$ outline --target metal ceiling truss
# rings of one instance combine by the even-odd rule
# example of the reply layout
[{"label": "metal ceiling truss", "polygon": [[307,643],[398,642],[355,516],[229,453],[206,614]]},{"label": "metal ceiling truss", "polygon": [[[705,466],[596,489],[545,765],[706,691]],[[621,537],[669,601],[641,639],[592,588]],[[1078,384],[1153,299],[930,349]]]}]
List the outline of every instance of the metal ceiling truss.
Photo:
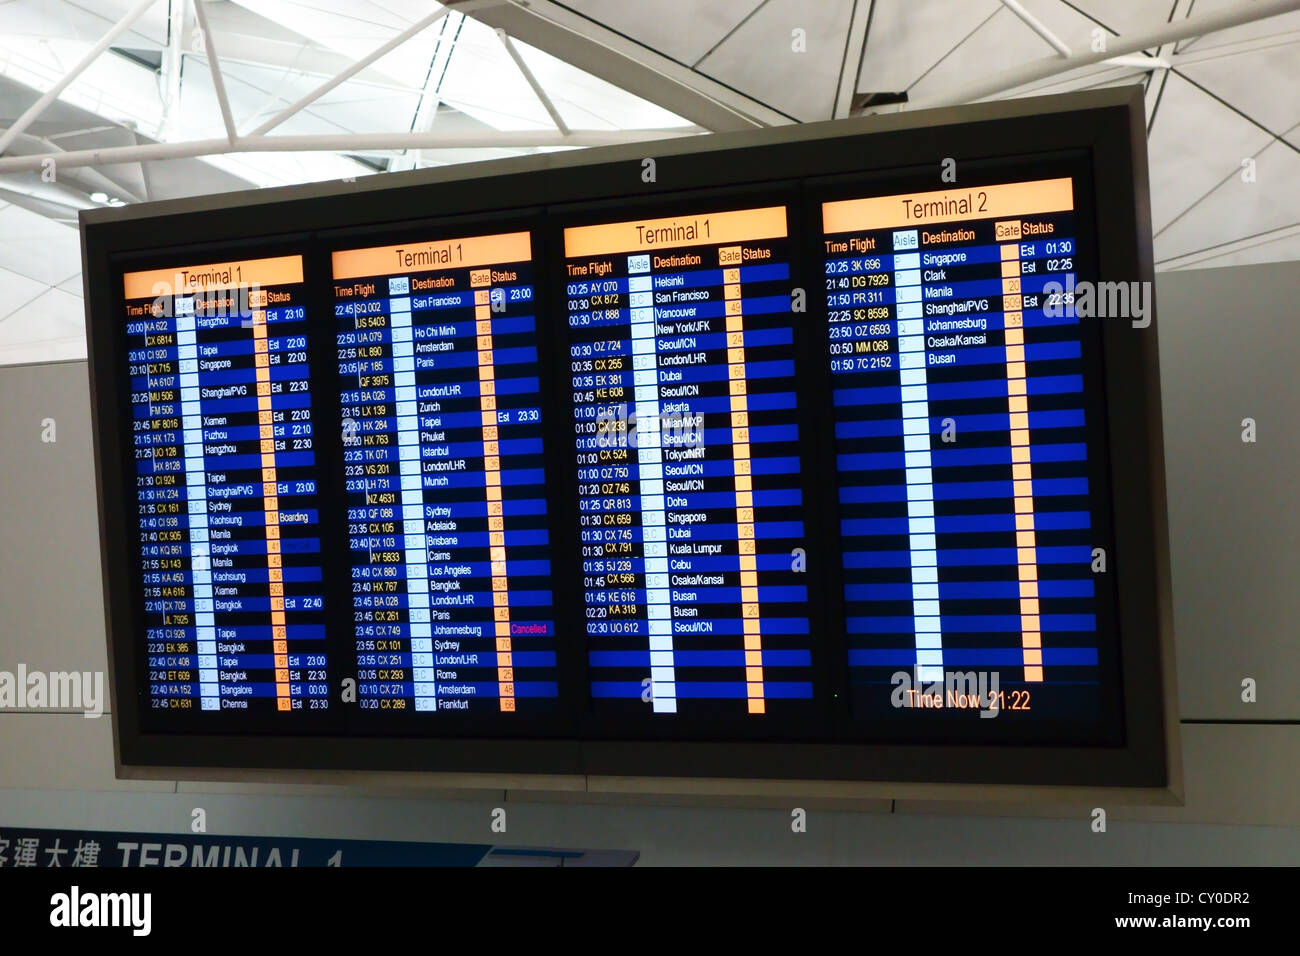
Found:
[{"label": "metal ceiling truss", "polygon": [[[168,142],[0,157],[0,174],[41,169],[51,161],[64,168],[267,151],[318,151],[570,147],[611,145],[702,133],[702,127],[637,130],[573,130],[565,123],[555,105],[526,64],[503,27],[496,27],[505,47],[556,126],[555,130],[525,131],[444,131],[415,130],[368,134],[350,133],[294,136],[266,134],[454,10],[464,15],[497,7],[515,7],[514,0],[448,0],[443,7],[416,22],[244,135],[239,133],[234,122],[203,0],[191,0],[226,130],[226,138]],[[89,66],[157,0],[140,0],[55,85],[48,90],[0,137],[0,153],[4,152]],[[174,107],[179,81],[181,51],[177,37],[184,24],[184,0],[172,0],[168,56],[164,57],[165,108]]]},{"label": "metal ceiling truss", "polygon": [[[191,6],[200,32],[227,136],[223,138],[166,142],[0,157],[0,174],[42,169],[50,159],[64,168],[267,151],[332,151],[577,147],[627,143],[718,130],[749,128],[790,123],[792,118],[549,0],[450,0],[244,134],[237,132],[203,0],[164,0],[170,4],[169,38],[160,79],[165,121],[177,103],[187,6]],[[431,68],[416,128],[389,133],[267,136],[268,133],[450,13],[470,14],[493,29],[555,126],[554,130],[510,131],[432,131],[432,119],[437,107],[436,79]],[[959,88],[909,102],[908,109],[952,105],[1004,94],[1089,68],[1163,70],[1229,53],[1212,49],[1172,53],[1178,41],[1299,10],[1300,0],[1250,0],[1213,13],[1173,20],[1155,30],[1114,38],[1107,52],[1075,52],[1016,0],[1000,0],[1004,6],[1055,49],[1057,55],[984,76]],[[513,42],[512,37],[527,37],[529,44],[695,122],[695,127],[641,130],[571,130]],[[140,0],[56,83],[42,95],[0,136],[2,154],[55,100],[157,0]],[[833,108],[836,117],[849,113],[874,0],[854,0]],[[1269,39],[1234,44],[1244,51],[1300,40],[1298,33],[1283,40]]]}]

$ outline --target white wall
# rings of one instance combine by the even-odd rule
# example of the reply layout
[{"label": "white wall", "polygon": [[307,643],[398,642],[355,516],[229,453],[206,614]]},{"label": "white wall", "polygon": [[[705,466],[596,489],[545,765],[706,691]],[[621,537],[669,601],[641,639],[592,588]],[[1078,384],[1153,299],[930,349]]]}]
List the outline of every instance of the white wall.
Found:
[{"label": "white wall", "polygon": [[[643,863],[961,863],[1300,863],[1300,694],[1300,648],[1294,624],[1300,617],[1300,510],[1294,503],[1300,400],[1299,268],[1293,263],[1161,274],[1157,287],[1187,806],[1179,808],[1108,808],[1110,827],[1105,835],[1091,833],[1087,806],[1037,808],[878,800],[855,805],[822,800],[736,801],[726,808],[659,799],[654,806],[592,794],[576,805],[554,795],[516,791],[438,792],[400,784],[385,788],[119,781],[114,779],[110,722],[67,714],[0,711],[0,826],[61,826],[186,832],[192,807],[205,807],[212,833],[495,842],[641,850]],[[103,670],[106,664],[85,366],[78,363],[0,369],[0,669]],[[807,834],[789,832],[790,805],[812,810]],[[509,808],[506,837],[489,832],[490,810]],[[1258,703],[1242,703],[1239,684],[1247,676],[1259,682]],[[1256,419],[1258,442],[1243,444],[1241,420]],[[42,419],[57,421],[57,442],[41,443]]]}]

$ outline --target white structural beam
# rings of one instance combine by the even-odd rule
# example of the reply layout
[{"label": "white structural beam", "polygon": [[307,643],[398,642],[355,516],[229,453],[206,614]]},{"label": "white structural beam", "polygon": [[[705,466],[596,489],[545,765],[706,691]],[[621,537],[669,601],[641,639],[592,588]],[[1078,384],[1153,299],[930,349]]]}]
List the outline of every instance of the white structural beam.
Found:
[{"label": "white structural beam", "polygon": [[1108,65],[1143,70],[1169,69],[1171,65],[1169,60],[1163,56],[1147,56],[1134,54],[1130,55],[1112,57],[1102,62]]},{"label": "white structural beam", "polygon": [[794,118],[632,40],[552,0],[511,0],[473,13],[475,19],[491,27],[504,29],[509,35],[703,127],[717,132],[793,124]]},{"label": "white structural beam", "polygon": [[[65,184],[71,182],[74,188],[80,187],[86,196],[93,191],[101,191],[124,201],[137,202],[142,201],[142,197],[118,182],[89,167],[83,167],[78,172],[65,176],[61,175],[57,178]],[[66,152],[49,138],[37,137],[27,133],[19,135],[11,149],[15,155],[37,153],[45,157],[54,157],[57,165],[58,159]],[[106,128],[119,132],[121,127],[114,126]]]},{"label": "white structural beam", "polygon": [[1190,49],[1171,54],[1168,59],[1173,69],[1228,57],[1249,54],[1300,43],[1300,30],[1295,30],[1235,41],[1201,49]]},{"label": "white structural beam", "polygon": [[1038,60],[984,76],[977,81],[947,92],[921,98],[908,104],[909,109],[940,107],[976,101],[1044,79],[1105,61],[1115,57],[1138,53],[1143,50],[1300,10],[1300,0],[1264,0],[1264,2],[1243,2],[1218,12],[1190,18],[1166,25],[1156,30],[1112,38],[1106,51],[1077,54],[1067,57],[1056,56]]},{"label": "white structural beam", "polygon": [[397,149],[464,149],[582,147],[617,145],[701,134],[704,130],[695,127],[663,129],[570,131],[567,135],[556,131],[502,131],[486,130],[273,136],[238,137],[234,142],[221,138],[172,143],[157,143],[0,158],[0,174],[41,168],[44,160],[54,155],[60,168],[142,162],[238,153],[277,151],[328,152]]},{"label": "white structural beam", "polygon": [[1013,96],[1029,96],[1068,92],[1074,90],[1085,90],[1105,85],[1128,82],[1137,83],[1142,79],[1142,74],[1128,67],[1118,66],[1102,63],[1090,69],[1082,70],[1065,79],[1054,77],[1018,88],[1014,91]]},{"label": "white structural beam", "polygon": [[219,104],[228,140],[233,143],[238,135],[233,119],[211,31],[209,27],[205,11],[205,0],[194,0],[194,9],[209,65],[215,91]]},{"label": "white structural beam", "polygon": [[169,0],[168,41],[163,51],[159,81],[159,89],[162,106],[159,128],[162,138],[168,138],[177,118],[180,106],[182,71],[183,67],[186,8],[188,0]]},{"label": "white structural beam", "polygon": [[[1070,57],[1072,52],[1070,47],[1017,0],[1002,0],[1003,5],[1013,13],[1057,51],[1063,57]],[[1161,57],[1148,57],[1140,55],[1122,55],[1110,57],[1101,62],[1105,65],[1143,70],[1168,69],[1170,64]]]},{"label": "white structural beam", "polygon": [[156,0],[141,0],[120,20],[52,87],[47,91],[0,136],[0,154],[7,150],[19,134],[25,131],[63,91],[153,4]]},{"label": "white structural beam", "polygon": [[1004,6],[1014,14],[1057,51],[1062,57],[1068,57],[1072,54],[1070,47],[1054,34],[1050,29],[1031,13],[1017,0],[1001,0]]},{"label": "white structural beam", "polygon": [[555,105],[536,78],[521,56],[504,29],[496,27],[495,32],[506,50],[559,131],[567,134],[570,130]]},{"label": "white structural beam", "polygon": [[262,136],[375,62],[454,10],[462,12],[493,5],[501,0],[467,0],[454,6],[445,6],[425,16],[323,84],[314,89],[253,130],[251,136]]},{"label": "white structural beam", "polygon": [[846,42],[837,85],[832,118],[837,119],[849,117],[860,71],[875,0],[854,0]]}]

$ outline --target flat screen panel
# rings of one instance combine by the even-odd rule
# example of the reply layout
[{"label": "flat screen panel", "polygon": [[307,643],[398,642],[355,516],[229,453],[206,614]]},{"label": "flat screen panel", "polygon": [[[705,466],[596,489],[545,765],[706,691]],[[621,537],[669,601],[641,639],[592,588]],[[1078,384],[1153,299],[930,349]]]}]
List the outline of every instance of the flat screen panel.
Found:
[{"label": "flat screen panel", "polygon": [[800,565],[805,539],[799,444],[787,207],[705,210],[696,213],[567,227],[564,234],[578,501],[590,691],[597,708],[656,715],[772,717],[808,709],[814,696],[807,592]]},{"label": "flat screen panel", "polygon": [[480,714],[555,709],[558,694],[554,610],[548,530],[531,235],[517,232],[335,251],[332,255],[350,560],[351,616],[361,710]]},{"label": "flat screen panel", "polygon": [[291,255],[233,261],[177,263],[174,267],[124,273],[122,325],[128,350],[139,578],[142,597],[148,708],[188,720],[191,712],[292,713],[329,708],[330,659],[323,614],[318,463],[312,441],[314,426],[306,346],[307,323],[302,256]]},{"label": "flat screen panel", "polygon": [[985,738],[1062,737],[1103,739],[1115,733],[1115,659],[1110,618],[1115,596],[1105,563],[1111,548],[1109,493],[1101,464],[1105,457],[1097,330],[1074,309],[1075,289],[1092,287],[1097,277],[1090,229],[1078,223],[1076,205],[1090,190],[1086,178],[1066,176],[827,201],[821,207],[827,298],[828,363],[831,371],[851,710],[856,718],[958,725],[977,717]]}]

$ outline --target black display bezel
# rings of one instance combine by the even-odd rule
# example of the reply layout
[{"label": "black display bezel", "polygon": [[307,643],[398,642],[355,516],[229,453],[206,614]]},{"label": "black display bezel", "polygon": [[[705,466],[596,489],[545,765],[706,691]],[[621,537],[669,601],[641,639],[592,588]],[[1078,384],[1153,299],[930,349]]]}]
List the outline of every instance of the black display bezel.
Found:
[{"label": "black display bezel", "polygon": [[[184,768],[391,770],[438,772],[747,778],[1147,787],[1168,787],[1168,576],[1155,331],[1114,319],[1101,325],[1106,405],[1124,412],[1107,417],[1117,583],[1124,740],[1116,745],[1075,745],[883,742],[801,728],[758,740],[751,730],[695,740],[595,723],[577,712],[544,727],[545,738],[503,728],[452,738],[386,732],[382,735],[168,734],[149,731],[142,717],[134,621],[127,448],[114,402],[121,402],[120,275],[125,263],[174,264],[199,235],[203,252],[251,244],[262,250],[300,242],[314,305],[328,289],[328,248],[344,237],[395,229],[452,229],[472,225],[470,236],[498,230],[487,222],[528,222],[534,231],[539,298],[562,253],[555,236],[565,223],[604,208],[623,210],[605,218],[627,219],[678,194],[689,202],[717,200],[730,208],[775,204],[760,197],[774,188],[802,198],[791,203],[790,234],[809,228],[805,217],[827,179],[930,166],[938,189],[943,159],[974,162],[1070,152],[1086,155],[1095,189],[1095,227],[1098,276],[1105,281],[1152,281],[1148,200],[1140,96],[1113,93],[1070,98],[1070,109],[960,121],[960,110],[935,119],[940,125],[844,131],[832,123],[773,134],[717,137],[702,152],[674,143],[591,151],[558,163],[544,156],[525,169],[518,160],[473,167],[471,180],[415,173],[383,177],[382,184],[329,184],[193,201],[184,214],[169,203],[84,216],[83,253],[114,725],[119,770]],[[581,648],[569,647],[568,694],[585,699]],[[559,508],[551,521],[553,556],[563,552],[566,514]],[[550,421],[567,422],[564,389],[551,387]],[[333,377],[318,340],[312,360],[318,383]],[[547,464],[565,475],[564,448],[550,447]],[[644,156],[656,156],[655,183],[642,179]],[[812,436],[809,455],[825,455],[826,436]],[[833,607],[835,576],[828,566],[824,587]],[[817,365],[805,338],[803,363]],[[266,238],[248,239],[250,221]],[[569,585],[556,585],[556,606]]]}]

